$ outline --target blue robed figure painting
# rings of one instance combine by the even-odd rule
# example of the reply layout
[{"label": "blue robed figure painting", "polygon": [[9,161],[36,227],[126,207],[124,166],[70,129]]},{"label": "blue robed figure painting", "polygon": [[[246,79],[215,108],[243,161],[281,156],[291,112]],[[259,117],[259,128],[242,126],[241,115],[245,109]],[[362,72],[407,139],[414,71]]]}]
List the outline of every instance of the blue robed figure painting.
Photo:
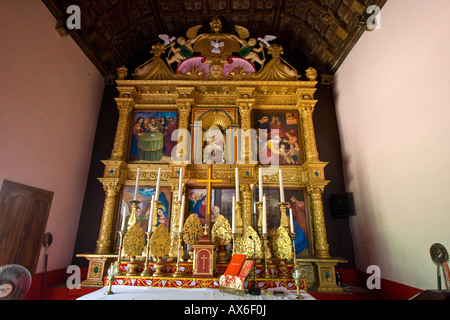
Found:
[{"label": "blue robed figure painting", "polygon": [[[298,199],[295,194],[291,194],[288,201],[289,203],[287,207],[288,209],[286,214],[290,215],[289,214],[289,209],[292,209],[294,230],[295,230],[296,236],[294,243],[295,244],[296,254],[302,253],[306,249],[309,247],[308,240],[308,227],[306,217],[306,213],[305,202]],[[289,222],[289,216],[288,217],[287,217]]]},{"label": "blue robed figure painting", "polygon": [[[304,194],[302,190],[285,190],[285,197],[288,203],[286,211],[286,215],[287,221],[290,221],[289,214],[289,209],[292,209],[294,230],[296,235],[294,242],[297,256],[299,254],[309,254],[309,238],[308,223],[307,210],[304,199]],[[266,195],[267,203],[267,224],[269,232],[272,228],[273,233],[280,225],[280,209],[277,203],[279,202],[279,190],[264,190],[264,194]],[[256,211],[256,222],[259,214]],[[258,194],[257,188],[255,189],[256,195]]]},{"label": "blue robed figure painting", "polygon": [[[151,199],[156,190],[156,188],[152,186],[140,186],[138,191],[137,198],[142,203],[140,203],[136,213],[136,223],[142,228],[144,232],[147,231],[151,204]],[[171,204],[171,187],[162,186],[160,189],[160,193],[158,199],[161,202],[158,205],[155,213],[157,218],[157,227],[161,224],[165,225],[169,230],[169,224],[170,218],[169,216]],[[134,197],[134,186],[124,186],[122,193],[119,218],[118,224],[118,228],[120,228],[123,218],[127,219],[125,222],[127,225],[131,209],[130,201],[132,201]]]}]

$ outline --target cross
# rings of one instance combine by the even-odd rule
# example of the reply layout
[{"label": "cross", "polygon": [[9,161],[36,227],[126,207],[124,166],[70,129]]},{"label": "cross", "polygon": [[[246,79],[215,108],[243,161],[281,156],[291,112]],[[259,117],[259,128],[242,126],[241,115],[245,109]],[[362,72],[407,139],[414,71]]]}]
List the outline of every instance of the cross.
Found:
[{"label": "cross", "polygon": [[208,257],[205,255],[204,254],[201,258],[203,261],[202,260],[203,264],[203,269],[205,269],[205,259],[208,260]]},{"label": "cross", "polygon": [[212,183],[230,183],[230,179],[212,179],[212,170],[211,165],[208,165],[207,175],[207,179],[191,179],[187,182],[196,183],[206,183],[206,188],[207,192],[206,197],[207,201],[206,212],[206,224],[205,226],[207,230],[207,235],[211,238],[210,230],[211,218],[210,212],[211,210],[210,205],[211,207],[211,191]]}]

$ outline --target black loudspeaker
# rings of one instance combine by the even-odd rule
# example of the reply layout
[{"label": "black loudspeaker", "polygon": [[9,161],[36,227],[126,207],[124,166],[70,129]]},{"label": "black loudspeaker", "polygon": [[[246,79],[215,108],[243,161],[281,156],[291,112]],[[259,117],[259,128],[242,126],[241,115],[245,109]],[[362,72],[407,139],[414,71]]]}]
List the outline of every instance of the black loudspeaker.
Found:
[{"label": "black loudspeaker", "polygon": [[332,216],[336,218],[352,216],[354,215],[352,203],[351,199],[351,195],[349,193],[345,193],[343,194],[332,194],[330,199],[331,203],[331,208]]}]

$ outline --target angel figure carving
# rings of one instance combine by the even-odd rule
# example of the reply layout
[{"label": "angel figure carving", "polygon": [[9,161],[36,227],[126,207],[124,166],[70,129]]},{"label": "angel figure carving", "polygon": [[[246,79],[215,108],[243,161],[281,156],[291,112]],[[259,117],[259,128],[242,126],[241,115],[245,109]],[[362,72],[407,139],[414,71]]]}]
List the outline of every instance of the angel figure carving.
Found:
[{"label": "angel figure carving", "polygon": [[[168,56],[172,53],[172,55],[169,59],[167,56],[166,60],[169,66],[175,62],[178,64],[182,61],[193,56],[193,45],[203,34],[197,35],[198,30],[200,29],[201,25],[190,28],[186,33],[187,39],[183,37],[179,37],[174,41],[170,42],[169,46],[170,48]],[[179,44],[176,48],[175,44]],[[170,41],[168,39],[165,43]]]},{"label": "angel figure carving", "polygon": [[260,44],[258,48],[256,46],[258,41],[254,38],[250,38],[247,42],[245,39],[240,39],[236,36],[232,35],[241,45],[241,48],[239,54],[240,57],[245,59],[252,63],[257,63],[261,65],[261,66],[264,64],[265,58],[261,59],[259,55],[259,53],[263,52],[263,48]]},{"label": "angel figure carving", "polygon": [[256,47],[258,43],[257,38],[251,38],[247,41],[246,39],[249,38],[249,33],[247,29],[243,27],[239,26],[235,26],[235,30],[237,31],[239,37],[232,35],[230,36],[240,43],[241,46],[239,54],[240,57],[245,59],[252,63],[257,63],[262,66],[263,66],[266,57],[261,58],[259,54],[261,51],[264,57],[263,47],[260,42],[258,47]]}]

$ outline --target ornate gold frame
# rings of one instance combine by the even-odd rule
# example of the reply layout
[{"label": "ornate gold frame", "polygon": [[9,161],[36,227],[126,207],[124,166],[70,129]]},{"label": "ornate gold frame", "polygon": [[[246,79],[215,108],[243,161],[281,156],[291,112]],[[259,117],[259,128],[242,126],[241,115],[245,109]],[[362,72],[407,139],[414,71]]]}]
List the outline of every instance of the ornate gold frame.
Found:
[{"label": "ornate gold frame", "polygon": [[[298,111],[300,123],[299,134],[301,136],[303,161],[302,165],[288,165],[283,167],[283,181],[285,188],[300,188],[306,190],[312,232],[310,249],[312,257],[298,259],[299,263],[314,269],[308,272],[315,287],[320,291],[340,291],[335,282],[334,266],[346,259],[330,257],[325,224],[322,197],[324,189],[329,182],[325,178],[324,169],[327,163],[320,160],[317,150],[313,122],[313,112],[318,101],[314,98],[317,82],[317,72],[312,68],[305,70],[306,80],[289,77],[279,71],[281,47],[271,46],[272,63],[267,64],[261,75],[241,80],[205,80],[191,79],[176,74],[167,69],[161,58],[162,48],[155,45],[152,50],[155,56],[148,62],[152,65],[146,75],[129,80],[126,79],[128,71],[124,66],[118,69],[117,89],[120,95],[115,99],[119,115],[113,149],[109,160],[102,160],[105,166],[104,175],[99,180],[105,190],[105,195],[102,218],[95,253],[99,257],[110,257],[112,253],[116,216],[117,198],[122,186],[135,184],[138,165],[140,166],[140,184],[152,184],[156,180],[157,170],[161,168],[161,186],[170,186],[175,193],[179,193],[177,169],[183,166],[184,180],[206,178],[206,164],[183,164],[179,165],[147,163],[127,163],[128,148],[132,111],[149,110],[178,110],[178,128],[189,130],[190,114],[193,107],[230,107],[239,109],[241,130],[252,129],[252,111],[261,110]],[[258,183],[258,164],[237,164],[239,168],[243,230],[253,225],[252,209],[253,205],[253,189]],[[213,179],[229,178],[233,183],[236,165],[222,164],[213,164]],[[263,175],[264,188],[278,188],[279,184],[278,172]],[[173,205],[172,210],[172,221],[176,221],[179,212],[175,210],[179,206]],[[173,238],[177,232],[171,229],[179,224],[170,222],[170,234]],[[249,151],[248,143],[244,153],[248,160]],[[91,255],[83,255],[91,261],[96,259]]]}]

